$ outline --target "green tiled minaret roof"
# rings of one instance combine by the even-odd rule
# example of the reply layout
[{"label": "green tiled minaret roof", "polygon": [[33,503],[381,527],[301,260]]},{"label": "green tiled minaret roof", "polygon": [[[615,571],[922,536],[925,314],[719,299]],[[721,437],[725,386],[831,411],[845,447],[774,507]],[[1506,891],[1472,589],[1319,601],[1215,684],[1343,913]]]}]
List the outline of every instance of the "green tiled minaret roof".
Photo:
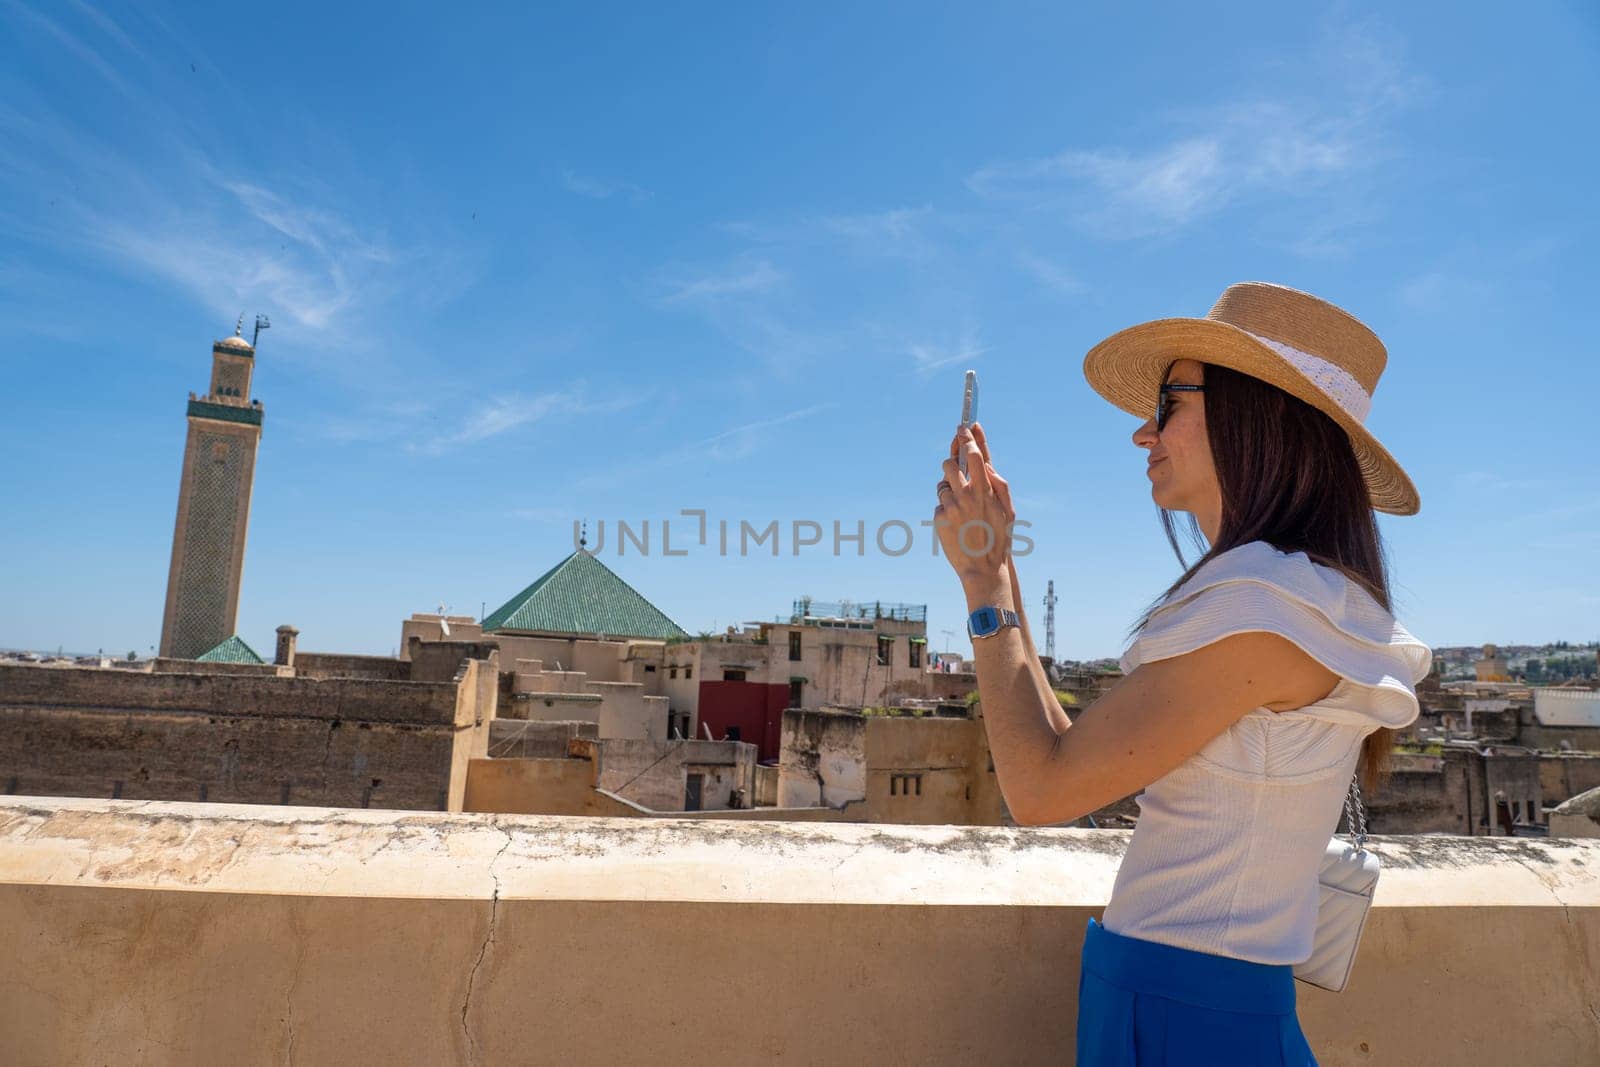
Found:
[{"label": "green tiled minaret roof", "polygon": [[686,632],[602,563],[586,552],[575,551],[483,620],[484,632],[526,631],[664,639],[688,636]]},{"label": "green tiled minaret roof", "polygon": [[234,634],[210,650],[197,657],[197,661],[260,665],[266,662],[245,642],[238,636]]}]

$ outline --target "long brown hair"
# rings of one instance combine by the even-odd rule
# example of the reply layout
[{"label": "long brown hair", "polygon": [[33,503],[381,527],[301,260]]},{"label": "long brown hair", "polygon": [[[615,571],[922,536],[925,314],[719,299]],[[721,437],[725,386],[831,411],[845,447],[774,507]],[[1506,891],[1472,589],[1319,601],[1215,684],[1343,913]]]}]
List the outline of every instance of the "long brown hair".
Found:
[{"label": "long brown hair", "polygon": [[[1133,629],[1141,632],[1157,608],[1205,563],[1232,548],[1262,540],[1284,553],[1305,552],[1310,560],[1337,569],[1364,588],[1384,609],[1392,612],[1386,555],[1360,467],[1346,432],[1333,419],[1279,388],[1254,377],[1214,364],[1202,364],[1207,435],[1220,489],[1222,508],[1217,540],[1145,613]],[[1362,786],[1371,793],[1388,773],[1395,731],[1381,727],[1365,739],[1359,765]],[[1186,565],[1176,534],[1173,511],[1161,509],[1161,523],[1180,565]],[[1198,549],[1205,546],[1194,515],[1189,514],[1189,535]]]}]

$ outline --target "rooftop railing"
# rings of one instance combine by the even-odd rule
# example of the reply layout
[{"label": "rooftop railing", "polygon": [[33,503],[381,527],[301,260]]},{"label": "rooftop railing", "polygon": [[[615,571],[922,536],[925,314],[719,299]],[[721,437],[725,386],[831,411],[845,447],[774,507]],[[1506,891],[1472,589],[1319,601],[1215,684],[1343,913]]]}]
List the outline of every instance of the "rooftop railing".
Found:
[{"label": "rooftop railing", "polygon": [[807,618],[830,619],[854,619],[926,622],[926,605],[874,601],[870,602],[844,601],[831,602],[814,600],[808,597],[803,597],[794,601],[790,619],[781,621],[797,622]]}]

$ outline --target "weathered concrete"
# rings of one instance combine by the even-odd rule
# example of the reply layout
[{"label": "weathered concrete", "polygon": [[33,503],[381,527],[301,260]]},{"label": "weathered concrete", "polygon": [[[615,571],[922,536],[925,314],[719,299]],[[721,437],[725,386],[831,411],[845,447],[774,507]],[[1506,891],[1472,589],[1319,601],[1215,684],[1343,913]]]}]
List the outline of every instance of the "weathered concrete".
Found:
[{"label": "weathered concrete", "polygon": [[598,738],[598,725],[592,722],[578,721],[543,721],[504,719],[498,717],[490,723],[488,755],[497,758],[536,758],[559,759],[566,757],[568,741],[573,738]]},{"label": "weathered concrete", "polygon": [[686,787],[691,774],[700,777],[700,811],[753,807],[755,746],[741,742],[690,740],[664,742],[612,739],[597,740],[579,739],[569,744],[569,752],[574,756],[585,755],[596,767],[595,785],[655,811],[686,811]]},{"label": "weathered concrete", "polygon": [[786,806],[835,806],[862,799],[865,819],[877,823],[948,825],[1000,825],[1003,817],[1002,799],[990,757],[985,729],[981,719],[864,715],[826,709],[822,711],[785,710],[776,800]]},{"label": "weathered concrete", "polygon": [[[1114,831],[416,814],[214,805],[8,798],[0,802],[0,925],[26,964],[0,969],[0,1061],[8,1064],[547,1063],[739,1064],[792,1058],[825,1063],[1070,1063],[1083,924],[1103,908],[1128,835]],[[1600,1061],[1600,841],[1418,837],[1377,839],[1386,867],[1350,990],[1338,995],[1300,986],[1300,1017],[1322,1064],[1585,1064]],[[706,1026],[679,991],[686,973],[735,984],[742,1002],[762,1005],[760,1025]]]},{"label": "weathered concrete", "polygon": [[[303,677],[259,673],[289,668],[255,668],[256,673],[155,673],[0,665],[0,793],[302,805],[461,810],[468,760],[487,753],[488,730],[496,709],[497,653],[490,649],[486,660],[462,659],[452,647],[439,654],[429,645],[423,661],[402,664],[409,671],[431,666],[443,680],[421,681],[349,676]],[[316,654],[300,654],[300,660],[316,662]]]},{"label": "weathered concrete", "polygon": [[1600,788],[1600,753],[1582,753],[1540,754],[1541,796],[1546,807],[1554,807],[1593,788]]}]

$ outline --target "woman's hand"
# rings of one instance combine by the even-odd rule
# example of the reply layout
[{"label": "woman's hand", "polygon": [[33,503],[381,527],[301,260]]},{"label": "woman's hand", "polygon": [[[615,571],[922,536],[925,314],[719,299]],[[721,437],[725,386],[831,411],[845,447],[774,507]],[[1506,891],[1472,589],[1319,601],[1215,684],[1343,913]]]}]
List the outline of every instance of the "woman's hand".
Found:
[{"label": "woman's hand", "polygon": [[[971,428],[960,427],[952,441],[950,457],[942,465],[943,478],[936,487],[939,503],[934,512],[934,522],[944,553],[963,584],[988,584],[1005,575],[1011,549],[1011,527],[1016,518],[1008,483],[998,475],[990,462],[987,439],[980,425],[974,423]],[[965,453],[968,475],[961,475],[957,458]]]}]

